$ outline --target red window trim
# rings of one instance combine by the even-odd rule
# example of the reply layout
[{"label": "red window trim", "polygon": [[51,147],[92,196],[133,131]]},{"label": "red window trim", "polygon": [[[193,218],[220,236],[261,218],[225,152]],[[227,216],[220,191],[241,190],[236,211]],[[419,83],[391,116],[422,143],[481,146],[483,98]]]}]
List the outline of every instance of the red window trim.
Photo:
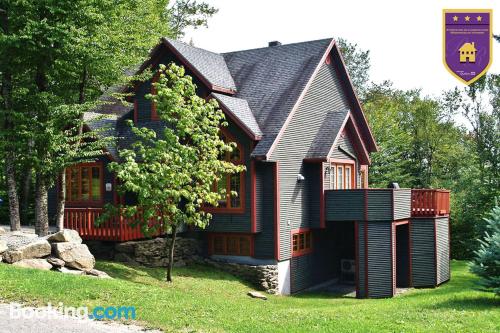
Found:
[{"label": "red window trim", "polygon": [[[231,207],[204,207],[205,212],[213,213],[230,214],[243,214],[245,211],[246,201],[245,188],[246,171],[240,172],[240,207],[233,208]],[[231,142],[235,142],[240,152],[240,161],[231,161],[237,165],[245,165],[245,153],[244,148],[227,129],[221,127],[220,132],[225,135],[227,139]],[[230,180],[230,176],[226,178],[227,183],[226,188],[227,190],[230,186],[229,184]]]},{"label": "red window trim", "polygon": [[[292,257],[296,257],[305,255],[309,254],[313,252],[314,241],[313,240],[313,234],[310,228],[300,228],[291,231],[291,237],[290,241],[292,253]],[[301,250],[294,250],[293,247],[293,239],[295,235],[299,235],[301,234],[309,234],[310,240],[309,239],[310,245],[310,246]]]},{"label": "red window trim", "polygon": [[[66,202],[67,206],[71,206],[82,207],[82,206],[89,207],[99,207],[103,205],[104,201],[104,188],[103,184],[104,180],[103,169],[103,162],[91,162],[89,163],[82,163],[76,164],[67,168],[67,170],[74,168],[78,168],[80,171],[82,167],[88,167],[90,168],[95,167],[99,167],[99,172],[100,180],[99,178],[100,188],[100,200],[73,200],[75,201],[69,200],[68,192],[66,194]],[[66,182],[66,188],[70,188],[71,192],[71,182],[70,184],[71,179],[67,177]],[[89,198],[91,198],[92,191],[89,187],[90,192],[89,193]],[[81,181],[80,183],[80,194],[81,192]]]},{"label": "red window trim", "polygon": [[[208,251],[209,255],[220,255],[241,256],[249,256],[254,257],[254,235],[245,233],[208,233]],[[243,237],[248,239],[250,243],[250,250],[249,254],[241,254],[241,250],[239,254],[227,254],[227,237]],[[214,237],[224,237],[225,247],[225,253],[215,253],[214,248]]]},{"label": "red window trim", "polygon": [[[334,172],[335,178],[334,180],[335,184],[335,190],[339,189],[338,188],[337,175],[338,165],[342,166],[345,171],[345,166],[350,166],[351,168],[351,188],[349,189],[356,189],[357,187],[356,165],[356,163],[354,160],[344,159],[329,159],[329,166],[335,165],[335,174]],[[343,182],[345,188],[346,174],[344,170],[343,173]],[[346,188],[341,189],[342,190]]]}]

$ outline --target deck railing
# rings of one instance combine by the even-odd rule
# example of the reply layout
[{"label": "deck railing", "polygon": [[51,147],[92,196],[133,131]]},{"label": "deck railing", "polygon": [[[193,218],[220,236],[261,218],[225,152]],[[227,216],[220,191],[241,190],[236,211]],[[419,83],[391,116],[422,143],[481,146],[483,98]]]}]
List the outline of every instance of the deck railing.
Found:
[{"label": "deck railing", "polygon": [[412,216],[436,216],[445,215],[449,214],[450,210],[450,190],[432,189],[412,189]]},{"label": "deck railing", "polygon": [[138,225],[132,228],[131,224],[132,220],[138,218],[138,216],[127,218],[121,215],[112,217],[109,219],[103,222],[98,226],[95,223],[96,220],[103,212],[102,208],[66,208],[64,215],[64,227],[70,229],[76,230],[83,239],[94,240],[121,241],[125,241],[145,238]]}]

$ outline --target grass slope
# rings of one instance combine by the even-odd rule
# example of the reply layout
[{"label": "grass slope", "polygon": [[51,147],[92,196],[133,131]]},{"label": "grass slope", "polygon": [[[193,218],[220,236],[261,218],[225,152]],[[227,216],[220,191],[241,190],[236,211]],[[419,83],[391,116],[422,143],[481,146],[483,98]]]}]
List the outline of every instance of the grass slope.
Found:
[{"label": "grass slope", "polygon": [[335,297],[318,293],[306,294],[290,297],[270,296],[268,301],[252,299],[245,295],[251,288],[237,279],[222,272],[200,266],[175,269],[174,284],[163,283],[164,270],[131,267],[116,263],[98,262],[97,268],[106,271],[116,279],[105,280],[18,268],[0,263],[0,299],[39,304],[63,302],[67,306],[101,306],[121,305],[136,306],[138,319],[144,324],[167,331],[240,332],[303,332],[308,331],[323,332],[500,332],[500,300],[494,298],[493,294],[475,290],[475,277],[470,274],[464,262],[452,262],[452,281],[436,289],[420,289],[411,291],[399,297],[388,299],[361,300]]}]

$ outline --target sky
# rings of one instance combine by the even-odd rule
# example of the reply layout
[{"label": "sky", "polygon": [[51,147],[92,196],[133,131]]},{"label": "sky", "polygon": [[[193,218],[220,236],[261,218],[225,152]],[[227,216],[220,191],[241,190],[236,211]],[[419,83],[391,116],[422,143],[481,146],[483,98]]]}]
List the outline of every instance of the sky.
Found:
[{"label": "sky", "polygon": [[[444,90],[463,85],[446,70],[442,61],[442,9],[493,9],[493,33],[500,35],[500,0],[417,0],[411,1],[374,0],[370,1],[350,0],[225,0],[203,0],[220,10],[209,22],[209,27],[187,31],[184,39],[187,43],[192,39],[195,46],[216,52],[223,52],[264,47],[271,41],[278,40],[284,44],[333,37],[341,37],[358,44],[359,48],[370,50],[371,64],[370,78],[375,82],[391,80],[396,88],[405,89],[421,88],[424,94],[437,96]],[[500,73],[500,43],[494,42],[493,59],[489,72]]]}]

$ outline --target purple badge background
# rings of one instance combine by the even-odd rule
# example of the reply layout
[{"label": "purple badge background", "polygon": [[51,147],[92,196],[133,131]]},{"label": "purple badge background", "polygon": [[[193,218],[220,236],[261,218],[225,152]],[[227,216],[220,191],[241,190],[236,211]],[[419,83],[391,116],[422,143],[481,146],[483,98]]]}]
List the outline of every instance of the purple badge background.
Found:
[{"label": "purple badge background", "polygon": [[[469,81],[481,73],[488,65],[490,61],[490,43],[491,39],[490,22],[490,13],[486,12],[472,12],[445,12],[445,59],[448,66],[454,73],[466,81]],[[477,50],[475,63],[460,63],[459,52],[459,48],[466,42],[474,42]],[[452,34],[448,31],[450,28],[474,29],[482,28],[488,31],[480,34]],[[482,17],[481,22],[476,21],[477,15]],[[465,19],[466,15],[470,17],[470,21],[466,23]],[[458,22],[453,21],[454,16],[458,16]]]}]

